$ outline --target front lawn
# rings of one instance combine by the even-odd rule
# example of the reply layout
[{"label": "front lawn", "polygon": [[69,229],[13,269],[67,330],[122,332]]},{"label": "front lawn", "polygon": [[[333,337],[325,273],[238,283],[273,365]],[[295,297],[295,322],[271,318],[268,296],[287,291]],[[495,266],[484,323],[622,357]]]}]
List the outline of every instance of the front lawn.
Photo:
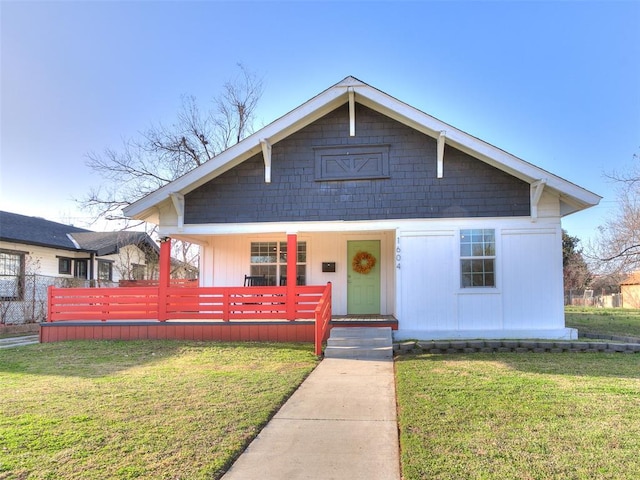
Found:
[{"label": "front lawn", "polygon": [[572,354],[543,354],[403,355],[396,360],[396,375],[403,479],[407,480],[432,479],[604,479],[640,478],[640,355],[592,353]]},{"label": "front lawn", "polygon": [[0,479],[217,479],[317,364],[310,345],[276,344],[235,344],[159,341],[117,342],[78,341],[45,344],[0,350]]},{"label": "front lawn", "polygon": [[581,333],[601,334],[623,336],[640,337],[640,310],[626,309],[619,308],[613,309],[609,309],[589,307],[565,307],[565,322],[567,327],[576,328]]}]

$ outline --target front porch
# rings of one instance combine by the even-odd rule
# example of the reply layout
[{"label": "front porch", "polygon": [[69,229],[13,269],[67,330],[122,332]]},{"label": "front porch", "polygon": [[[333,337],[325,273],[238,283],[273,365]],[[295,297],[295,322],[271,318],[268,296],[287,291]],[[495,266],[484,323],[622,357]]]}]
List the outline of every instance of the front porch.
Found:
[{"label": "front porch", "polygon": [[48,321],[40,326],[40,342],[47,342],[78,339],[117,339],[121,340],[156,339],[247,341],[314,342],[316,355],[320,355],[331,326],[331,282],[324,286],[245,287],[171,287],[161,281],[159,287],[103,288],[75,289],[50,287],[48,293]]},{"label": "front porch", "polygon": [[[78,339],[164,339],[242,341],[314,342],[316,353],[320,354],[332,326],[360,327],[385,326],[398,330],[398,321],[391,315],[343,315],[332,317],[332,282],[325,278],[314,278],[327,283],[320,285],[300,285],[296,282],[280,282],[280,286],[273,285],[249,286],[202,286],[213,283],[208,277],[198,286],[170,279],[170,257],[171,239],[164,238],[160,248],[160,277],[157,282],[125,287],[73,289],[50,288],[48,294],[48,319],[41,327],[40,340],[44,342]],[[297,278],[296,255],[285,255],[286,263],[280,271],[280,278]],[[287,234],[287,248],[290,253],[297,250],[298,240],[296,234]],[[332,281],[336,273],[330,272]]]},{"label": "front porch", "polygon": [[[199,320],[169,320],[161,322],[157,320],[78,320],[46,322],[40,325],[40,342],[50,342],[85,339],[90,340],[130,340],[163,339],[205,341],[219,341],[296,342],[315,342],[316,323],[315,319],[290,321],[282,320],[235,320],[231,321]],[[395,318],[386,316],[371,316],[371,318],[361,317],[356,318],[342,317],[334,317],[329,321],[324,341],[333,327],[389,327],[396,331],[398,323]]]}]

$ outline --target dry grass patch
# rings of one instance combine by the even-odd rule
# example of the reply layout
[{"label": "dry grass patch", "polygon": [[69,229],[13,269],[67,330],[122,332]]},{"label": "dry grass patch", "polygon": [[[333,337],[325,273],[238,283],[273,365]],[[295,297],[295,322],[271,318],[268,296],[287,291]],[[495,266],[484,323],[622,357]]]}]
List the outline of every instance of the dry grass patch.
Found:
[{"label": "dry grass patch", "polygon": [[84,341],[37,345],[0,351],[0,479],[130,479],[183,479],[218,478],[314,367],[317,362],[309,345],[275,344],[233,344],[161,341],[135,342],[89,342]]}]

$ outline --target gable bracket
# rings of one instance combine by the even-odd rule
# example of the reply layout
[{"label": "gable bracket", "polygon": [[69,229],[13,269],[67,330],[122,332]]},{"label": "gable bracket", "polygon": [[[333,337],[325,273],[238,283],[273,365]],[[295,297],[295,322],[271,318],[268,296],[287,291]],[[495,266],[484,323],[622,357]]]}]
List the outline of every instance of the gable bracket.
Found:
[{"label": "gable bracket", "polygon": [[538,204],[542,195],[545,186],[548,180],[545,179],[541,179],[532,183],[530,189],[530,197],[531,215],[532,221],[536,221],[538,217]]},{"label": "gable bracket", "polygon": [[349,126],[350,130],[349,135],[352,137],[356,135],[355,132],[355,92],[352,86],[348,88],[349,104]]},{"label": "gable bracket", "polygon": [[185,202],[184,195],[176,192],[173,192],[169,194],[178,217],[178,230],[182,230],[184,227],[184,216]]},{"label": "gable bracket", "polygon": [[446,136],[446,131],[442,130],[440,133],[437,140],[437,178],[443,178],[443,171],[444,151]]},{"label": "gable bracket", "polygon": [[271,161],[272,147],[267,139],[260,139],[260,144],[261,144],[264,162],[265,168],[265,183],[271,183]]}]

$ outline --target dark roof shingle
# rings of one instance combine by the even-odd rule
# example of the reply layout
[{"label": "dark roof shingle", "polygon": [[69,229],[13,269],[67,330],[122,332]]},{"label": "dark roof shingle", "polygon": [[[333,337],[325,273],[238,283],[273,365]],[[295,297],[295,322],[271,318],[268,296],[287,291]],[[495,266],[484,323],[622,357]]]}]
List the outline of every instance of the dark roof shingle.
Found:
[{"label": "dark roof shingle", "polygon": [[38,217],[32,217],[8,212],[0,211],[0,240],[19,243],[69,250],[91,252],[95,253],[99,256],[117,253],[119,248],[128,245],[137,245],[141,247],[145,246],[158,253],[159,248],[149,235],[143,232],[124,231],[108,232],[96,232],[85,229],[46,220]]},{"label": "dark roof shingle", "polygon": [[0,240],[9,241],[34,245],[59,248],[70,250],[77,250],[76,246],[68,236],[69,233],[84,232],[88,232],[88,230],[47,220],[38,217],[26,216],[8,212],[0,211]]}]

